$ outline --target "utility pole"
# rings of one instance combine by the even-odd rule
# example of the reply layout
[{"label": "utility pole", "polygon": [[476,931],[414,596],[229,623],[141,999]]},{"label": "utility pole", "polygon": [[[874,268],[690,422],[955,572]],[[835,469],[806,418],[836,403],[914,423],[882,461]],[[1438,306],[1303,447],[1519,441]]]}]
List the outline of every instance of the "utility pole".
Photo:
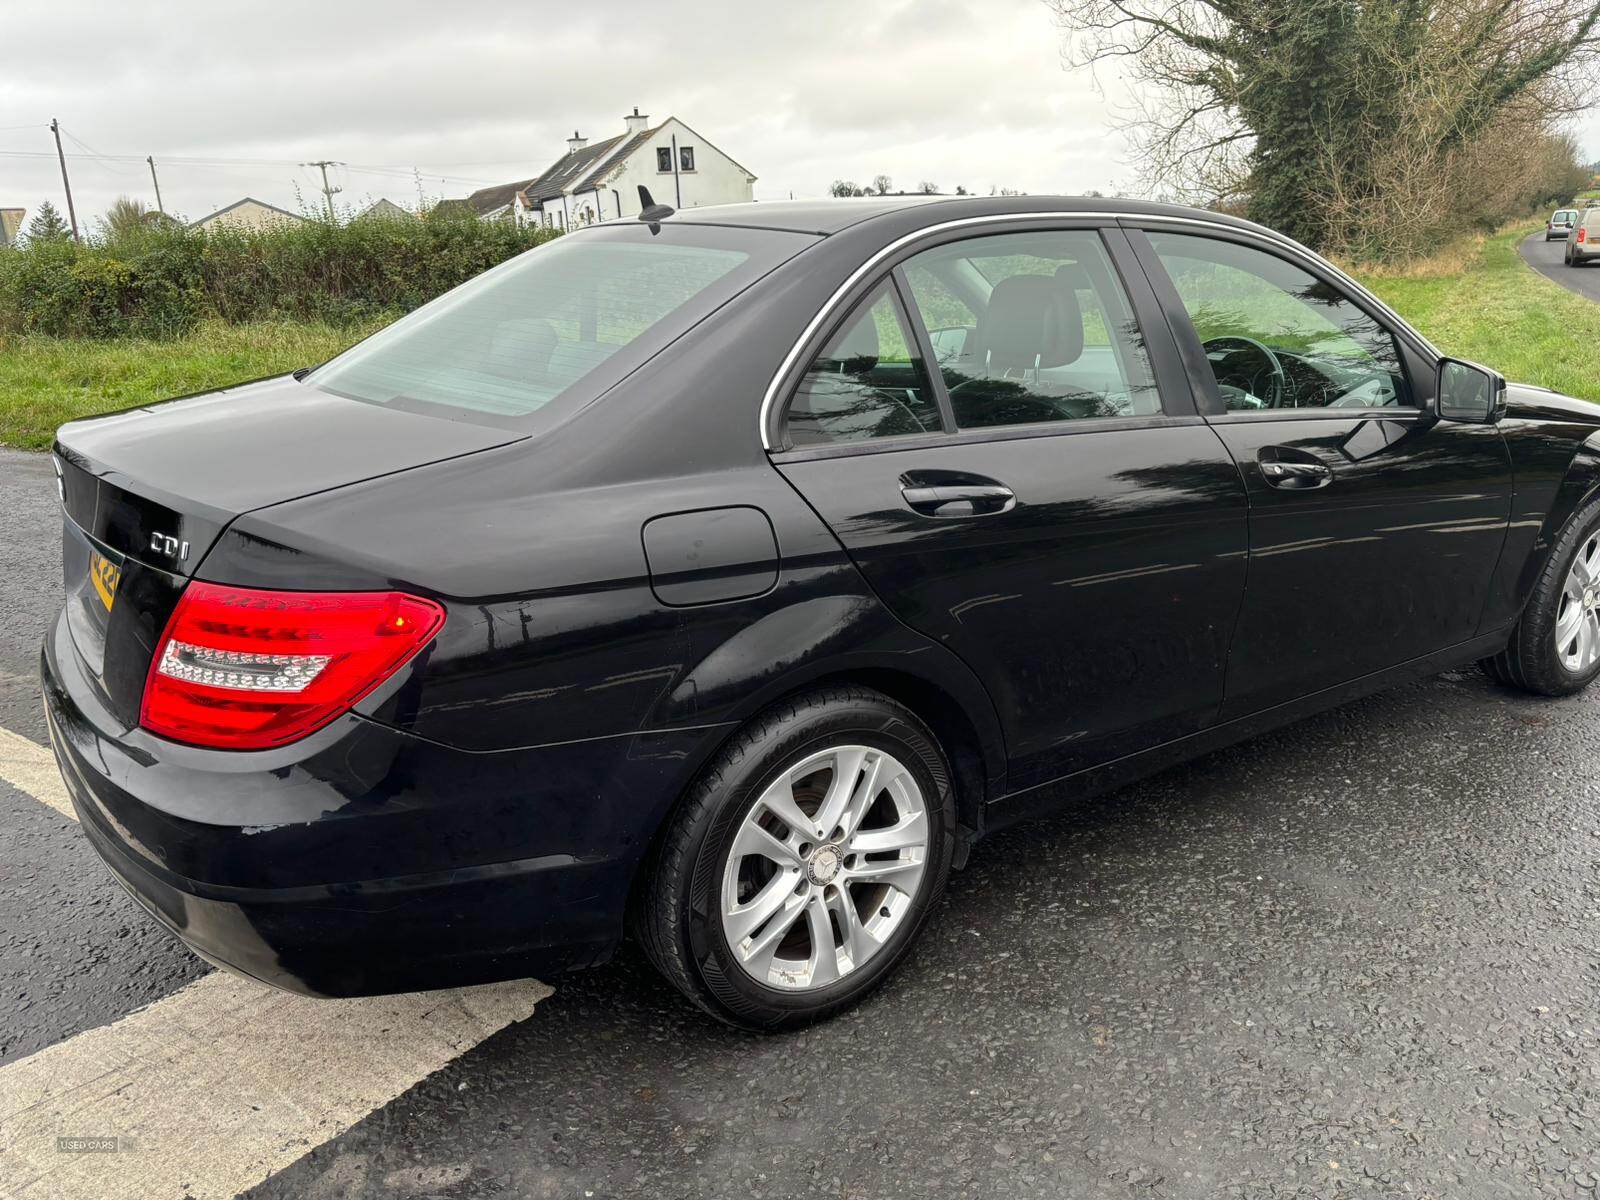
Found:
[{"label": "utility pole", "polygon": [[81,243],[70,186],[64,154],[62,147],[59,124],[56,119],[52,117],[51,128],[55,139],[69,214],[72,233],[75,243]]},{"label": "utility pole", "polygon": [[158,206],[158,210],[163,216],[165,215],[155,165],[153,160],[153,156],[147,156],[147,163],[149,164],[156,197]]},{"label": "utility pole", "polygon": [[333,196],[341,191],[341,188],[333,187],[329,185],[327,173],[328,166],[345,165],[335,160],[320,160],[300,164],[303,166],[320,168],[323,184],[322,191],[326,198],[330,223],[337,220],[333,203]]}]

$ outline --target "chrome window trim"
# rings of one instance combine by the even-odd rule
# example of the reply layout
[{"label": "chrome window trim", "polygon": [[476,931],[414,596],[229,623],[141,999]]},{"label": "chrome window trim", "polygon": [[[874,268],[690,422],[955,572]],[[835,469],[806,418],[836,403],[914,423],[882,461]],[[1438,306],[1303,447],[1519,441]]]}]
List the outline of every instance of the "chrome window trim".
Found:
[{"label": "chrome window trim", "polygon": [[763,449],[771,454],[775,449],[768,432],[781,385],[793,370],[800,354],[862,279],[903,248],[954,229],[1042,221],[1079,221],[1110,222],[1135,228],[1151,225],[1175,225],[1222,232],[1260,242],[1278,252],[1285,251],[1335,279],[1378,315],[1406,331],[1420,347],[1437,359],[1443,354],[1385,303],[1326,259],[1281,234],[1254,224],[1237,225],[1195,217],[1092,210],[1005,213],[955,219],[920,228],[890,242],[861,263],[830,296],[809,322],[784,357],[765,390],[758,416],[758,431]]}]

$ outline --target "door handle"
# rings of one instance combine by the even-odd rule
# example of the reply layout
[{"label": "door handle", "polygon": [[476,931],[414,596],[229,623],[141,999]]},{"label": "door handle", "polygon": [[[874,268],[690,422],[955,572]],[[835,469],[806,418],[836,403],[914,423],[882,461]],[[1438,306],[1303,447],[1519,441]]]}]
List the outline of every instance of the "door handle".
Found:
[{"label": "door handle", "polygon": [[1279,457],[1276,448],[1269,447],[1263,449],[1258,456],[1258,465],[1263,478],[1270,486],[1286,490],[1305,490],[1323,487],[1332,482],[1334,477],[1332,469],[1324,463],[1304,460],[1286,460]]},{"label": "door handle", "polygon": [[1016,502],[1014,493],[1006,486],[999,484],[949,484],[933,486],[902,486],[902,495],[909,507],[924,515],[938,517],[956,517],[999,514],[1011,510]]}]

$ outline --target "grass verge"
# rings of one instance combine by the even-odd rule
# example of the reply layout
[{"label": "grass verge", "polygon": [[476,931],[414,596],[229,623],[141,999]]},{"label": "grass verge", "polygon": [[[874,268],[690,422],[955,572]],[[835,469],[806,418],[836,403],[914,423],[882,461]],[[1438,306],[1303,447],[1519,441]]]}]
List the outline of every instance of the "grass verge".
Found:
[{"label": "grass verge", "polygon": [[58,425],[75,418],[139,405],[270,375],[323,361],[378,327],[358,328],[276,321],[245,325],[203,324],[193,335],[171,342],[136,339],[104,341],[0,334],[0,445],[37,449],[49,448]]},{"label": "grass verge", "polygon": [[[0,445],[46,449],[58,425],[78,417],[152,402],[319,363],[381,325],[358,328],[276,321],[237,326],[211,323],[177,342],[135,340],[97,341],[0,334]],[[1401,268],[1349,267],[1350,271],[1447,353],[1492,365],[1509,378],[1600,401],[1600,357],[1591,348],[1600,344],[1600,306],[1535,273],[1520,260],[1515,247],[1532,227],[1519,227],[1458,244],[1436,257]]]},{"label": "grass verge", "polygon": [[1439,256],[1400,268],[1380,268],[1346,265],[1346,269],[1423,333],[1443,352],[1492,366],[1513,381],[1538,385],[1594,401],[1600,401],[1600,357],[1593,349],[1600,341],[1600,304],[1566,289],[1532,270],[1518,257],[1517,246],[1535,227],[1525,225],[1457,244]]}]

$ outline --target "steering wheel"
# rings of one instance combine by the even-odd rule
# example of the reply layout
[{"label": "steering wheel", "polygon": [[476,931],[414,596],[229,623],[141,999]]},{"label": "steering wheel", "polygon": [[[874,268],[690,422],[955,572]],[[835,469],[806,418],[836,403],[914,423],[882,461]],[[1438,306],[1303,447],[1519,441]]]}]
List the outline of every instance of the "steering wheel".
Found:
[{"label": "steering wheel", "polygon": [[[1271,374],[1269,394],[1260,404],[1249,404],[1245,407],[1279,408],[1283,406],[1283,401],[1287,391],[1287,379],[1281,362],[1272,349],[1263,343],[1252,338],[1238,335],[1229,335],[1211,338],[1201,344],[1209,356],[1213,349],[1226,351],[1228,343],[1232,343],[1254,352],[1265,360]],[[1225,386],[1220,378],[1217,380],[1219,387]],[[1259,399],[1246,392],[1253,399]]]}]

